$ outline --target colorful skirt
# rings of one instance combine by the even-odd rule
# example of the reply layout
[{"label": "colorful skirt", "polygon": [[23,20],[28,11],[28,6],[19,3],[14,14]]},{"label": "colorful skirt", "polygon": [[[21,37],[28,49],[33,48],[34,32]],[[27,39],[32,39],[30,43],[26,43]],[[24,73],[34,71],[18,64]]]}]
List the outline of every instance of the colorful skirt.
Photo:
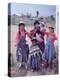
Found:
[{"label": "colorful skirt", "polygon": [[47,44],[45,46],[45,59],[48,60],[49,63],[56,57],[54,44],[53,41],[47,41]]}]

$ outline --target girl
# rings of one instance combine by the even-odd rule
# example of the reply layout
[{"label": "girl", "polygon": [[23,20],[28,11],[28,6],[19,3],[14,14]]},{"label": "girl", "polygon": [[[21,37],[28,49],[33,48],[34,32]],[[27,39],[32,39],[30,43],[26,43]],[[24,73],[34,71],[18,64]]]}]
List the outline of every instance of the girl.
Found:
[{"label": "girl", "polygon": [[56,57],[54,44],[55,40],[57,40],[57,38],[55,34],[54,33],[54,27],[50,24],[48,24],[48,26],[49,32],[45,32],[45,34],[47,37],[47,42],[45,46],[45,58],[47,62],[47,66],[46,67],[50,66],[48,67],[52,68],[52,62],[55,57]]},{"label": "girl", "polygon": [[27,44],[26,43],[26,35],[27,33],[25,29],[25,25],[24,22],[20,22],[19,25],[19,27],[16,37],[17,50],[16,57],[17,55],[17,60],[19,63],[19,69],[23,63],[24,64],[26,69],[27,67],[27,63],[29,51],[29,48]]}]

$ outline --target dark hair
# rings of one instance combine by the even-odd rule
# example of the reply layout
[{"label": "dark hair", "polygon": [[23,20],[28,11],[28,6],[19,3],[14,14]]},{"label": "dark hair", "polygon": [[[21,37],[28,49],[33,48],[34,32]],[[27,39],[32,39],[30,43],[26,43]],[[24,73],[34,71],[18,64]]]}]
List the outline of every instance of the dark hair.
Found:
[{"label": "dark hair", "polygon": [[37,40],[35,39],[30,40],[33,42],[33,41],[37,42]]},{"label": "dark hair", "polygon": [[34,25],[39,24],[40,24],[38,20],[35,20]]},{"label": "dark hair", "polygon": [[25,24],[23,23],[19,23],[18,27],[19,26],[20,28],[21,25],[25,26]]}]

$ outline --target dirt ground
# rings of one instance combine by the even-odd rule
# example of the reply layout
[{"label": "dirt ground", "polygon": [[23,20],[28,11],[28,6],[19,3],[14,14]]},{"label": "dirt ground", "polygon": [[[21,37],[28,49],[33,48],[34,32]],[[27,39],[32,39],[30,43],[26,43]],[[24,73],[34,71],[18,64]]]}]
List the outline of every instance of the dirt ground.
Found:
[{"label": "dirt ground", "polygon": [[31,69],[27,69],[27,70],[23,67],[22,67],[19,69],[16,65],[11,67],[11,76],[14,77],[19,77],[19,76],[21,77],[24,76],[22,77],[27,76],[34,76],[47,75],[53,75],[58,74],[58,65],[56,63],[55,65],[52,69],[48,68],[50,67],[46,68],[42,65],[40,69],[38,71],[34,71],[34,73]]}]

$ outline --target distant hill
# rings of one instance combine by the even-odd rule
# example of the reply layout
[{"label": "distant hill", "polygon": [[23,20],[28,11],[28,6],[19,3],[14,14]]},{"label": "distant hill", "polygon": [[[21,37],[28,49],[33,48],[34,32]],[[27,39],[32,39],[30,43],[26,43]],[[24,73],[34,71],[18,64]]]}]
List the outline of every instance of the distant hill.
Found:
[{"label": "distant hill", "polygon": [[56,17],[53,15],[45,17],[42,16],[38,18],[37,17],[33,17],[24,15],[20,16],[15,14],[13,15],[8,15],[8,25],[18,25],[20,21],[24,21],[26,25],[33,25],[34,22],[37,18],[39,21],[40,22],[44,22],[45,23],[49,22],[55,24],[56,20]]}]

